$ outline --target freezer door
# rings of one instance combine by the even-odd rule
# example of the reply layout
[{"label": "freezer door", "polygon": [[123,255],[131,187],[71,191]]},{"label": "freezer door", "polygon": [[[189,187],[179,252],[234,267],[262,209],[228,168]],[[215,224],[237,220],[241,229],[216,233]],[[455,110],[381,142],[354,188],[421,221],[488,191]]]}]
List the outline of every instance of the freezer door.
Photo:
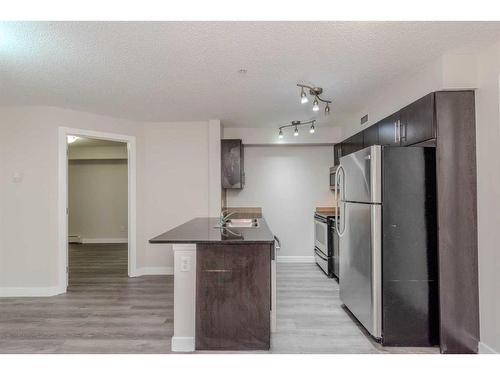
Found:
[{"label": "freezer door", "polygon": [[344,206],[345,230],[340,237],[340,272],[339,276],[340,298],[345,305],[369,332],[374,338],[381,338],[382,331],[381,322],[382,307],[381,302],[381,205],[356,203],[346,203]]},{"label": "freezer door", "polygon": [[342,173],[340,185],[340,199],[343,201],[377,203],[381,203],[381,156],[382,150],[381,146],[371,146],[364,149],[345,156],[340,159],[341,173]]}]

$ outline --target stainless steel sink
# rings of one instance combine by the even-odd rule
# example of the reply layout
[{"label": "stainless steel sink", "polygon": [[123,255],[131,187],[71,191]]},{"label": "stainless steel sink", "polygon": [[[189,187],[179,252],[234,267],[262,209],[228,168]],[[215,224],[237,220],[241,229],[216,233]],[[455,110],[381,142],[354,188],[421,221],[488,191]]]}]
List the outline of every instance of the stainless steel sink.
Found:
[{"label": "stainless steel sink", "polygon": [[258,228],[260,224],[259,223],[258,219],[229,219],[224,222],[224,223],[217,226],[214,228]]}]

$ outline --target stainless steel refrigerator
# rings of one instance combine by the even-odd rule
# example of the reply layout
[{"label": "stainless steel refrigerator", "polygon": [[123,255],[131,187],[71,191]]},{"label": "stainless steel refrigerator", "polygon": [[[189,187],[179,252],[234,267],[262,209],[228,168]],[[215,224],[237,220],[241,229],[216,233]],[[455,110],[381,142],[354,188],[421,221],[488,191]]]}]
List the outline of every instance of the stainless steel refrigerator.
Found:
[{"label": "stainless steel refrigerator", "polygon": [[386,345],[430,346],[435,344],[438,339],[437,268],[435,150],[430,148],[372,146],[341,158],[337,176],[340,196],[338,196],[340,215],[335,228],[339,235],[340,265],[340,297],[343,303],[371,335]]}]

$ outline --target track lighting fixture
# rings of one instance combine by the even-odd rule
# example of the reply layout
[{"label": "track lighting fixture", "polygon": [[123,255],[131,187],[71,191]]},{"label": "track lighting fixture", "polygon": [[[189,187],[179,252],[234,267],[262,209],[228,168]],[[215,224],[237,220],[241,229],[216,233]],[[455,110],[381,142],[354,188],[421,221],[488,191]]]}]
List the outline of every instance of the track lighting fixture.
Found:
[{"label": "track lighting fixture", "polygon": [[330,114],[330,109],[329,104],[331,104],[332,100],[323,99],[321,96],[324,90],[320,87],[315,87],[303,84],[298,84],[296,85],[301,88],[300,96],[302,105],[309,102],[305,89],[309,89],[309,94],[314,97],[313,105],[312,110],[316,112],[319,111],[319,102],[326,103],[325,110],[325,114]]},{"label": "track lighting fixture", "polygon": [[315,131],[315,121],[317,120],[310,120],[305,122],[297,121],[293,121],[289,124],[284,125],[279,127],[279,131],[278,136],[279,139],[283,139],[284,137],[283,129],[285,128],[292,127],[294,128],[293,135],[298,137],[299,133],[299,127],[304,125],[308,125],[311,124],[309,131],[312,135]]}]

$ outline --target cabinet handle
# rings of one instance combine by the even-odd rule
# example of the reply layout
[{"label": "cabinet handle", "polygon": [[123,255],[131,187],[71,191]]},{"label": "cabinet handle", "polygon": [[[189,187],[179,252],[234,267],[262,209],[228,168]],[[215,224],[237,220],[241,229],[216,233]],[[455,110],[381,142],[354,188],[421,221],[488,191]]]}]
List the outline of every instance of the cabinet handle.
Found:
[{"label": "cabinet handle", "polygon": [[208,270],[203,270],[203,272],[218,273],[223,273],[232,272],[232,270],[220,269],[212,269]]},{"label": "cabinet handle", "polygon": [[395,143],[399,143],[401,140],[401,124],[400,120],[397,120],[395,123]]}]

